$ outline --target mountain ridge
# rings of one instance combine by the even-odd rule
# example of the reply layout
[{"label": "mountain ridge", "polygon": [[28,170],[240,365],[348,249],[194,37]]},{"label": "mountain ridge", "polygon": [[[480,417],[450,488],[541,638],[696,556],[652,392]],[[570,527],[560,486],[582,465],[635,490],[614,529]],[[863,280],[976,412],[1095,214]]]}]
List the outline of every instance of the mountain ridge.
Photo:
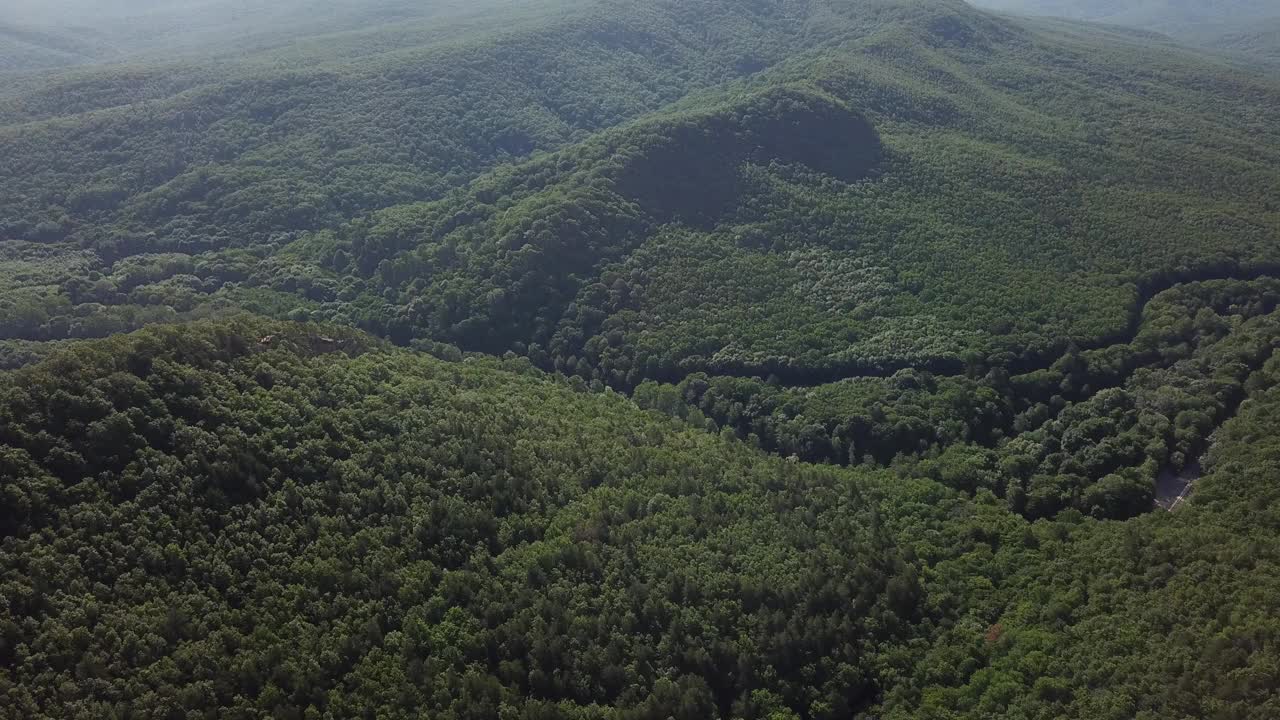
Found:
[{"label": "mountain ridge", "polygon": [[[248,44],[225,40],[227,0],[169,7],[129,28],[168,48],[204,36],[212,45],[13,77],[0,92],[0,459],[0,717],[434,717],[444,720],[883,720],[1269,718],[1280,714],[1276,418],[1280,408],[1280,82],[1256,60],[1187,47],[1143,29],[990,14],[955,0],[541,0],[516,7],[286,1],[251,17],[315,16],[293,28],[269,23]],[[1160,505],[1159,477],[1193,478],[1183,502]],[[164,22],[192,18],[177,37]]]}]

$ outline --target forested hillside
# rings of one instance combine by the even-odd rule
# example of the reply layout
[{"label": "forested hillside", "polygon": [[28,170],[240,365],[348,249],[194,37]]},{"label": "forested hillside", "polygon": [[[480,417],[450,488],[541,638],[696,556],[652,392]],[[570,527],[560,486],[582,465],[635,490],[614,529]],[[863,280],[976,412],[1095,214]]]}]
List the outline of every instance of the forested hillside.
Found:
[{"label": "forested hillside", "polygon": [[853,471],[786,461],[719,434],[533,370],[525,359],[444,362],[333,328],[242,320],[153,330],[82,346],[3,378],[0,429],[5,473],[0,621],[0,715],[7,717],[101,717],[143,708],[153,716],[265,713],[277,717],[330,716],[739,718],[948,717],[1267,717],[1275,711],[1275,468],[1276,362],[1266,362],[1249,384],[1247,406],[1219,435],[1192,507],[1117,524],[1085,520],[1079,513],[1033,524],[1001,508],[989,490],[970,495],[906,469]]},{"label": "forested hillside", "polygon": [[[3,291],[6,337],[28,341],[96,336],[230,307],[358,325],[404,344],[414,339],[450,342],[464,349],[527,354],[538,364],[621,386],[698,371],[769,374],[796,382],[906,366],[956,368],[968,353],[1036,358],[1120,336],[1142,294],[1170,281],[1274,264],[1280,144],[1271,116],[1280,108],[1280,83],[1176,49],[1152,49],[1124,35],[1099,36],[1072,26],[1029,27],[985,16],[958,3],[707,3],[611,7],[542,21],[482,39],[301,70],[204,70],[108,75],[15,97],[0,142],[7,158],[5,262],[83,268],[56,283],[18,273]],[[837,137],[857,158],[820,157]],[[793,126],[815,134],[815,148],[795,147]]]},{"label": "forested hillside", "polygon": [[[121,707],[146,707],[162,717],[190,708],[296,716],[311,706],[341,717],[428,712],[433,717],[497,717],[501,705],[535,717],[604,701],[643,715],[710,716],[760,706],[820,703],[843,715],[875,699],[876,644],[905,637],[916,615],[917,581],[879,527],[873,503],[851,479],[828,469],[800,467],[635,409],[624,398],[576,393],[567,384],[482,363],[451,364],[383,349],[367,338],[321,336],[321,328],[242,322],[157,331],[79,349],[12,378],[4,389],[4,470],[22,479],[5,487],[5,672],[0,690],[9,717],[109,715]],[[75,693],[53,692],[64,678],[78,678]]]},{"label": "forested hillside", "polygon": [[[1280,525],[1275,512],[1280,453],[1280,79],[1258,60],[1188,48],[1143,29],[988,14],[958,0],[545,0],[523,3],[119,1],[31,5],[18,23],[0,14],[0,551],[0,718],[200,717],[692,720],[1273,718],[1280,715]],[[1270,26],[1260,21],[1222,43],[1264,53]]]}]

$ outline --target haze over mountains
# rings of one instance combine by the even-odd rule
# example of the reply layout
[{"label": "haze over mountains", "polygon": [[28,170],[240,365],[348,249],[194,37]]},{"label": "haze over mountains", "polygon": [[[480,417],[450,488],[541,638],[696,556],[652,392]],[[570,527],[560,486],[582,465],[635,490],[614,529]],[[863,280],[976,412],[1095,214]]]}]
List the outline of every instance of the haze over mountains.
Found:
[{"label": "haze over mountains", "polygon": [[[305,37],[396,24],[428,23],[483,13],[490,2],[464,3],[449,0],[421,3],[398,0],[291,0],[268,4],[247,0],[185,0],[178,2],[131,0],[37,2],[33,0],[8,0],[0,11],[0,70],[27,70],[123,60],[142,54],[154,55],[198,51],[219,53],[274,46]],[[978,0],[973,4],[995,10],[1084,20],[1148,29],[1198,44],[1274,56],[1280,11],[1271,0],[1214,0],[1206,3],[1187,0],[1123,0],[1119,3],[1064,0]],[[527,8],[538,3],[520,3]]]},{"label": "haze over mountains", "polygon": [[1270,0],[1217,0],[1202,2],[1195,0],[1127,0],[1100,2],[1065,0],[975,0],[974,5],[997,10],[1076,19],[1142,28],[1166,34],[1187,42],[1230,51],[1247,53],[1274,60],[1280,57],[1280,6]]},{"label": "haze over mountains", "polygon": [[[1097,22],[992,14],[956,0],[548,0],[479,3],[298,2],[10,3],[0,19],[0,520],[0,718],[177,717],[780,720],[855,718],[1270,718],[1280,716],[1280,438],[1280,78],[1265,62],[1169,40],[1204,19],[1192,5],[1096,6]],[[1266,7],[1241,4],[1215,10],[1221,20],[1264,18]],[[1230,42],[1266,53],[1261,19]]]},{"label": "haze over mountains", "polygon": [[269,4],[252,0],[181,0],[174,2],[131,0],[38,2],[34,0],[10,0],[0,7],[0,71],[28,71],[89,64],[130,61],[143,57],[160,59],[195,53],[222,56],[274,47],[305,38],[390,25],[415,25],[476,16],[497,3],[487,0],[472,2],[437,0],[425,3],[394,0],[286,0]]}]

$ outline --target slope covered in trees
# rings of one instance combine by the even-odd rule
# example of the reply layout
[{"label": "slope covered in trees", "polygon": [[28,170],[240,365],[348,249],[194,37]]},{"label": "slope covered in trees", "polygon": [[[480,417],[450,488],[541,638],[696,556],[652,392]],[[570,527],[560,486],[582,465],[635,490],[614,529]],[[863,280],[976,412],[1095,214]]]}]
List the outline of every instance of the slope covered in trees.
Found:
[{"label": "slope covered in trees", "polygon": [[[0,135],[8,160],[5,252],[17,262],[54,254],[84,270],[56,285],[11,280],[0,300],[12,309],[4,336],[28,341],[92,336],[230,307],[357,325],[397,341],[450,342],[468,350],[527,354],[541,365],[621,387],[700,371],[815,379],[907,366],[953,369],[969,354],[1039,357],[1118,336],[1143,292],[1171,279],[1250,271],[1275,262],[1277,162],[1280,89],[1273,78],[1184,51],[1068,24],[1024,25],[950,2],[729,4],[710,2],[591,7],[578,14],[533,19],[499,34],[284,72],[254,66],[98,75],[67,92],[29,92],[10,102],[11,123]],[[819,146],[855,156],[825,162]],[[814,148],[788,146],[814,130]]]},{"label": "slope covered in trees", "polygon": [[1071,348],[1047,367],[1012,375],[1004,368],[977,362],[958,375],[937,375],[915,369],[903,369],[888,377],[867,377],[808,387],[787,387],[760,379],[692,374],[677,385],[643,382],[633,393],[637,404],[683,418],[708,418],[774,451],[808,461],[893,466],[969,492],[990,491],[1003,499],[1011,510],[1032,518],[1052,516],[1068,508],[1097,517],[1125,518],[1151,511],[1158,475],[1182,469],[1203,452],[1212,433],[1260,381],[1255,375],[1270,357],[1280,331],[1276,309],[1280,288],[1271,278],[1255,281],[1216,281],[1182,284],[1158,295],[1147,305],[1132,339],[1090,351]]},{"label": "slope covered in trees", "polygon": [[[79,348],[4,380],[0,429],[5,477],[3,667],[0,688],[7,717],[103,715],[134,706],[167,716],[185,708],[297,716],[320,709],[336,717],[374,715],[495,718],[501,706],[525,716],[601,715],[611,706],[633,716],[707,717],[812,705],[833,718],[868,707],[878,695],[878,645],[905,638],[917,615],[917,582],[880,527],[873,504],[853,479],[830,469],[800,467],[658,416],[642,414],[620,396],[577,393],[567,383],[477,362],[450,364],[384,347],[333,329],[239,322],[153,331]],[[57,690],[74,677],[74,693]]]},{"label": "slope covered in trees", "polygon": [[[0,717],[368,717],[797,720],[836,718],[1269,718],[1279,713],[1275,489],[1280,376],[1280,81],[1263,69],[1125,28],[992,16],[955,0],[561,0],[473,5],[295,0],[231,19],[220,2],[175,5],[130,30],[194,54],[161,58],[134,42],[126,63],[5,77],[0,113]],[[1198,478],[1171,513],[1155,502],[1167,477]],[[76,33],[21,37],[68,50]],[[191,20],[186,31],[163,33],[165,11]],[[246,21],[263,31],[236,44],[225,37]]]},{"label": "slope covered in trees", "polygon": [[[672,223],[712,229],[739,207],[748,191],[743,165],[779,163],[810,168],[845,181],[855,181],[876,170],[881,154],[880,140],[865,119],[832,96],[808,89],[783,87],[740,98],[710,110],[689,112],[636,124],[477,183],[464,195],[425,206],[395,209],[367,233],[356,229],[348,242],[335,245],[334,265],[349,253],[349,263],[387,287],[381,295],[412,298],[388,323],[379,316],[388,309],[381,303],[360,321],[405,342],[412,337],[434,337],[474,349],[500,353],[516,344],[559,345],[569,342],[556,335],[557,325],[589,277],[610,263],[625,260],[659,228]],[[556,348],[559,357],[574,351]]]},{"label": "slope covered in trees", "polygon": [[[602,4],[568,15],[563,4],[545,3],[479,27],[345,35],[232,64],[135,66],[88,71],[29,81],[3,103],[4,253],[19,262],[59,255],[67,263],[92,262],[57,286],[29,283],[24,273],[4,276],[5,337],[33,340],[104,335],[207,304],[304,312],[312,301],[332,299],[339,285],[332,271],[287,251],[308,232],[399,202],[435,197],[500,162],[562,145],[675,101],[694,89],[717,84],[776,62],[794,50],[811,17],[794,15],[785,7],[709,2],[689,10],[677,5],[611,7]],[[145,289],[113,279],[118,264],[150,267]]]},{"label": "slope covered in trees", "polygon": [[336,328],[239,319],[156,329],[83,345],[0,379],[0,462],[5,478],[0,550],[0,717],[94,717],[144,709],[156,716],[264,713],[274,716],[685,718],[870,717],[1267,717],[1275,666],[1275,521],[1269,517],[1278,449],[1269,423],[1280,408],[1275,361],[1262,366],[1239,416],[1224,427],[1206,461],[1210,471],[1187,508],[1118,524],[1070,514],[1030,524],[982,491],[976,498],[914,472],[812,466],[769,456],[740,442],[533,369],[525,360],[444,362]]}]

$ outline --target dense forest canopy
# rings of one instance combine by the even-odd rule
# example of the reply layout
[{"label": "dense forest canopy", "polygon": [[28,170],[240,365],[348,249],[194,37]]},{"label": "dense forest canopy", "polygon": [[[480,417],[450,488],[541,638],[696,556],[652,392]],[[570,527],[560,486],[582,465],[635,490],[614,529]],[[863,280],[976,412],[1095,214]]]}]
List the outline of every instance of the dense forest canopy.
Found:
[{"label": "dense forest canopy", "polygon": [[[828,718],[1271,718],[1279,715],[1280,485],[1280,79],[1256,58],[1270,53],[1267,6],[1154,3],[1040,10],[1119,25],[993,15],[956,0],[538,0],[526,3],[314,0],[79,3],[12,3],[0,12],[0,556],[0,718],[198,717],[824,720]],[[1249,20],[1208,40],[1141,17],[1164,21]],[[1254,56],[1196,50],[1135,27]]]},{"label": "dense forest canopy", "polygon": [[[79,346],[4,379],[0,424],[4,486],[0,707],[6,717],[95,717],[140,711],[159,717],[266,713],[274,716],[747,718],[938,717],[1268,717],[1275,712],[1276,559],[1275,476],[1280,457],[1274,434],[1280,366],[1273,357],[1248,376],[1239,413],[1218,432],[1191,506],[1119,523],[1087,519],[1078,510],[1035,523],[1007,510],[994,493],[1008,470],[979,445],[961,445],[911,466],[848,469],[799,463],[763,453],[699,415],[677,419],[532,368],[526,359],[442,361],[335,328],[241,320],[156,329]],[[1053,432],[1066,439],[1116,415],[1090,407]],[[1217,298],[1246,291],[1219,287]]]}]

